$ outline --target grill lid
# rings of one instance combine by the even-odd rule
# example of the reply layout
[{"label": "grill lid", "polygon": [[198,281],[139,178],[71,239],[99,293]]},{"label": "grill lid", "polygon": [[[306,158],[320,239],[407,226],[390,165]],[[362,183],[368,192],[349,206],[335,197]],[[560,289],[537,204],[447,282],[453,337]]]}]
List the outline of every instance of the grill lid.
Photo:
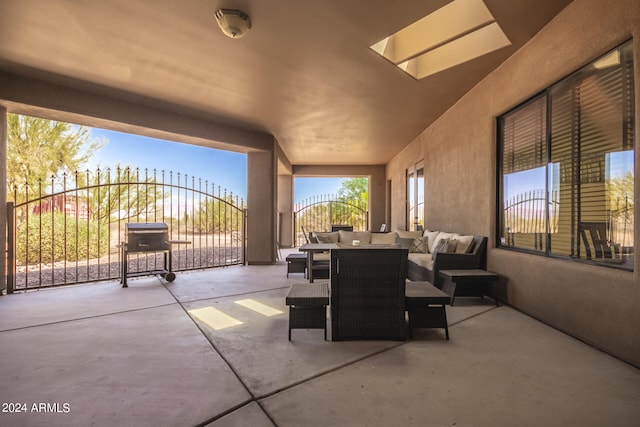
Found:
[{"label": "grill lid", "polygon": [[165,223],[126,223],[125,226],[126,231],[128,234],[149,233],[163,233],[168,231],[168,225]]},{"label": "grill lid", "polygon": [[168,240],[168,226],[164,223],[126,223],[126,236],[125,249],[127,253],[138,252],[142,252],[163,251],[170,250],[170,243]]}]

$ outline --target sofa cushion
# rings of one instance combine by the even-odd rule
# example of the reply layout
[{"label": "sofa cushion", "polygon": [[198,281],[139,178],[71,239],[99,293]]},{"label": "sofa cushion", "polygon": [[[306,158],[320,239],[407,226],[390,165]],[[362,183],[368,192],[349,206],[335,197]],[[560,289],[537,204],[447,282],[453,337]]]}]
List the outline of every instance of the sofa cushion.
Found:
[{"label": "sofa cushion", "polygon": [[397,237],[395,241],[395,245],[396,244],[401,248],[409,250],[410,249],[414,239],[412,238],[405,238]]},{"label": "sofa cushion", "polygon": [[456,242],[455,240],[445,239],[439,239],[438,243],[434,249],[432,253],[432,258],[435,258],[436,254],[440,252],[449,253],[451,253],[455,251],[456,247]]},{"label": "sofa cushion", "polygon": [[313,255],[313,258],[314,262],[321,261],[329,261],[330,259],[330,253],[328,252],[318,252]]},{"label": "sofa cushion", "polygon": [[433,261],[432,257],[428,254],[416,253],[408,253],[408,260],[419,266],[431,271],[433,270]]},{"label": "sofa cushion", "polygon": [[371,237],[370,242],[372,244],[392,244],[396,243],[397,236],[397,232],[390,232],[388,233],[371,233]]},{"label": "sofa cushion", "polygon": [[414,239],[413,240],[409,250],[410,253],[421,253],[425,254],[428,253],[428,247],[427,243],[428,241],[427,237],[418,237]]},{"label": "sofa cushion", "polygon": [[355,240],[359,240],[361,245],[371,244],[371,231],[357,232],[351,232],[343,230],[338,230],[339,237],[338,241],[344,243],[351,244]]},{"label": "sofa cushion", "polygon": [[424,234],[423,233],[422,231],[411,231],[397,230],[398,237],[403,238],[410,238],[414,239],[415,238],[420,237]]},{"label": "sofa cushion", "polygon": [[427,238],[428,238],[428,252],[431,252],[431,249],[434,245],[437,237],[440,233],[440,231],[430,231],[428,230],[424,232],[423,236]]},{"label": "sofa cushion", "polygon": [[441,240],[446,239],[451,240],[458,236],[458,233],[440,232],[436,237],[434,242],[429,242],[430,248],[430,252],[433,253],[436,246]]},{"label": "sofa cushion", "polygon": [[453,240],[457,242],[456,245],[455,253],[467,253],[472,251],[473,247],[473,241],[474,235],[468,235],[466,236],[456,236]]},{"label": "sofa cushion", "polygon": [[318,243],[337,243],[339,240],[339,233],[337,232],[313,232],[313,236],[318,240]]}]

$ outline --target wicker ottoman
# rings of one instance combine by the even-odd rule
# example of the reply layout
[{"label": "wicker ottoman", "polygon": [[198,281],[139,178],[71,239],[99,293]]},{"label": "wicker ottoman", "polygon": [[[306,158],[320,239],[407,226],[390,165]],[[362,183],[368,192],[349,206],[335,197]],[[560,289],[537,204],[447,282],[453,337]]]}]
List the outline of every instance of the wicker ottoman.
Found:
[{"label": "wicker ottoman", "polygon": [[444,328],[446,339],[449,339],[448,325],[446,315],[446,310],[445,306],[450,303],[450,296],[430,283],[425,281],[406,281],[405,296],[406,306],[409,316],[409,325],[410,335],[413,328]]},{"label": "wicker ottoman", "polygon": [[326,308],[329,303],[329,297],[328,288],[326,283],[305,283],[303,284],[293,284],[289,290],[286,299],[286,303],[289,307],[289,316],[288,339],[291,340],[291,329],[324,329],[324,337],[325,341],[327,337],[326,318]]},{"label": "wicker ottoman", "polygon": [[304,273],[306,278],[307,257],[307,253],[294,253],[290,254],[286,257],[287,265],[287,279],[290,273]]}]

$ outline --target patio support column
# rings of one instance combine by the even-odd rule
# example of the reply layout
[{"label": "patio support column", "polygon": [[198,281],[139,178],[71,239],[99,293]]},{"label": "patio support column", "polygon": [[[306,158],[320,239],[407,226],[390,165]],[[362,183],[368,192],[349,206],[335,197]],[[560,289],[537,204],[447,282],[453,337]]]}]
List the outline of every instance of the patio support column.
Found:
[{"label": "patio support column", "polygon": [[7,114],[7,109],[0,105],[0,242],[2,242],[2,256],[0,264],[0,294],[7,287],[5,263],[6,255],[5,257],[7,231],[6,228],[7,223],[6,210],[7,197],[6,188],[7,175],[6,171],[7,163],[7,143],[8,137]]},{"label": "patio support column", "polygon": [[276,161],[273,150],[266,150],[262,151],[250,151],[247,155],[247,234],[248,238],[247,245],[247,264],[271,264],[275,263],[276,245],[276,225],[277,203],[276,174]]},{"label": "patio support column", "polygon": [[278,221],[278,240],[282,248],[283,247],[294,247],[293,230],[293,175],[278,175],[278,212],[279,216]]}]

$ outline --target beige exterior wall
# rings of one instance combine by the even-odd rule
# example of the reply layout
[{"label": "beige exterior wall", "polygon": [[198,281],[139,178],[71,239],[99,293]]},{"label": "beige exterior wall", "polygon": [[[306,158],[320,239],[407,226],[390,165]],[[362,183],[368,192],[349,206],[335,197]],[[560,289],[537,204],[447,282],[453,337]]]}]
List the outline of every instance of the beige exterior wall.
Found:
[{"label": "beige exterior wall", "polygon": [[[8,138],[7,131],[7,111],[5,107],[0,106],[0,183],[6,183],[7,143]],[[2,185],[0,189],[0,207],[4,207],[0,210],[0,242],[5,242],[7,237],[7,209],[4,208],[7,203],[7,185]],[[0,293],[7,288],[7,283],[5,279],[6,271],[6,263],[2,262],[0,265]]]},{"label": "beige exterior wall", "polygon": [[287,248],[293,246],[293,197],[293,179],[292,170],[293,168],[284,152],[282,150],[278,143],[276,144],[276,152],[278,161],[277,174],[278,174],[277,181],[277,204],[278,220],[277,237],[280,247]]},{"label": "beige exterior wall", "polygon": [[280,247],[288,248],[293,246],[293,175],[278,175],[278,232],[277,236]]},{"label": "beige exterior wall", "polygon": [[277,210],[277,177],[276,173],[277,155],[272,151],[249,152],[247,158],[247,260],[248,264],[271,264],[275,262],[276,248]]},{"label": "beige exterior wall", "polygon": [[[393,227],[404,227],[405,191],[405,170],[418,159],[425,158],[425,219],[427,228],[478,234],[489,236],[488,268],[502,275],[506,285],[506,298],[509,304],[535,317],[636,365],[640,365],[640,287],[637,255],[635,259],[635,273],[495,248],[496,218],[496,117],[522,102],[633,36],[635,53],[635,73],[636,135],[640,127],[638,116],[640,108],[640,4],[635,0],[575,0],[519,51],[469,92],[387,165],[387,174],[394,189],[392,211]],[[636,166],[636,199],[640,190]],[[638,161],[638,142],[636,137],[636,165]],[[640,233],[635,229],[635,242]],[[636,225],[639,214],[636,210]]]},{"label": "beige exterior wall", "polygon": [[10,113],[24,114],[83,125],[97,127],[208,147],[238,152],[247,152],[253,150],[273,150],[274,138],[267,133],[243,130],[233,126],[217,122],[212,118],[193,117],[188,110],[183,114],[146,106],[142,104],[122,100],[103,95],[75,89],[0,71],[0,106],[6,107]]}]

